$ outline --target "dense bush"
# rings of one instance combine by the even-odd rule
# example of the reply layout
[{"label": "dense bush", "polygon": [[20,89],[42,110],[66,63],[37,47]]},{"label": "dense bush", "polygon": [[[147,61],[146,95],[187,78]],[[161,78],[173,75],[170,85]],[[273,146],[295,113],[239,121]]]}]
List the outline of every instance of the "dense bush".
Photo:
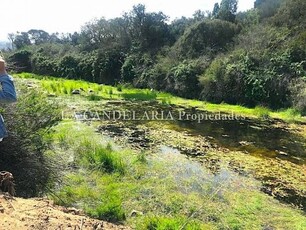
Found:
[{"label": "dense bush", "polygon": [[166,79],[166,85],[165,87],[168,92],[171,92],[177,95],[189,98],[198,98],[200,93],[200,89],[199,85],[198,76],[201,72],[201,68],[200,68],[193,62],[189,62],[185,61],[174,67],[168,72]]},{"label": "dense bush", "polygon": [[121,68],[121,77],[123,82],[132,82],[136,77],[135,69],[137,62],[135,57],[134,56],[130,56],[126,58],[124,63],[123,64]]},{"label": "dense bush", "polygon": [[32,68],[32,72],[37,74],[48,75],[56,75],[57,73],[57,61],[54,59],[42,55],[38,53],[38,54],[33,55],[31,64]]},{"label": "dense bush", "polygon": [[11,68],[12,68],[17,72],[31,72],[32,70],[31,61],[31,57],[32,53],[30,51],[24,50],[18,50],[18,51],[14,53],[9,57],[9,61],[12,65]]},{"label": "dense bush", "polygon": [[285,0],[256,0],[255,3],[255,9],[256,7],[259,11],[260,16],[261,20],[271,17],[276,14],[279,8],[284,1]]},{"label": "dense bush", "polygon": [[52,102],[48,101],[42,94],[42,93],[30,90],[24,87],[19,90],[18,102],[14,104],[4,105],[1,106],[4,110],[3,114],[9,134],[9,136],[0,143],[0,160],[1,170],[4,170],[12,172],[15,178],[17,189],[17,195],[27,197],[36,196],[45,191],[48,187],[47,185],[55,172],[53,168],[52,161],[46,160],[45,151],[49,146],[46,136],[50,132],[50,128],[60,119],[59,114],[58,106]]},{"label": "dense bush", "polygon": [[120,72],[122,65],[124,57],[122,53],[118,50],[113,50],[108,52],[104,52],[102,51],[98,52],[97,57],[94,63],[93,64],[93,74],[95,77],[95,82],[99,83],[110,84],[114,84],[120,80]]},{"label": "dense bush", "polygon": [[300,30],[305,29],[306,13],[305,15],[306,6],[306,2],[303,0],[289,0],[291,1],[286,1],[282,4],[280,8],[273,18],[272,17],[272,22],[277,26],[287,26],[291,28],[295,26],[296,26],[300,27],[298,29]]},{"label": "dense bush", "polygon": [[94,64],[96,61],[97,57],[97,53],[95,52],[91,52],[89,53],[82,53],[79,58],[80,62],[79,60],[78,67],[79,75],[78,77],[84,80],[91,82],[96,82],[96,80],[93,69],[94,68]]},{"label": "dense bush", "polygon": [[79,76],[79,72],[78,68],[79,60],[74,56],[70,55],[67,55],[60,59],[57,69],[58,76],[60,76],[65,78],[76,79],[81,78],[81,76]]},{"label": "dense bush", "polygon": [[232,42],[234,37],[239,31],[238,26],[233,23],[217,19],[215,20],[207,20],[197,23],[189,28],[179,40],[177,44],[173,48],[178,49],[183,57],[195,58],[200,56],[218,52],[222,51],[226,51],[228,44]]},{"label": "dense bush", "polygon": [[293,62],[290,48],[276,53],[267,53],[259,60],[256,51],[249,51],[237,50],[229,56],[216,58],[200,79],[203,88],[202,95],[203,99],[220,103],[221,101],[234,104],[242,104],[250,106],[263,105],[273,108],[277,108],[288,107],[292,105],[292,101],[290,98],[290,86],[293,80],[305,76],[305,72],[303,68],[303,62]]},{"label": "dense bush", "polygon": [[306,79],[305,77],[302,79],[298,79],[292,82],[290,86],[291,95],[293,104],[293,107],[299,111],[304,115],[306,115]]}]

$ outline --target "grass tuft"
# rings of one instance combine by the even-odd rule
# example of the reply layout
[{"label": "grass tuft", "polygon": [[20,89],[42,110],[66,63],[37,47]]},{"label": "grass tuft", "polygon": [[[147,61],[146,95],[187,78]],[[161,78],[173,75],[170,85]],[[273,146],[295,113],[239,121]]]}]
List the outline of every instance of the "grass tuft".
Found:
[{"label": "grass tuft", "polygon": [[153,92],[146,90],[148,91],[142,92],[137,92],[127,93],[121,94],[124,99],[126,100],[130,100],[147,101],[153,101],[157,99],[157,93],[153,91]]},{"label": "grass tuft", "polygon": [[268,108],[261,106],[256,106],[254,110],[254,114],[259,118],[264,119],[268,119],[270,116],[270,110]]},{"label": "grass tuft", "polygon": [[125,169],[126,167],[122,160],[118,155],[112,148],[110,144],[108,144],[105,148],[104,146],[96,145],[87,140],[81,143],[77,152],[78,152],[79,157],[81,165],[82,165],[90,169],[93,169],[101,171],[101,172],[112,173],[116,172],[120,174],[124,174],[125,173]]}]

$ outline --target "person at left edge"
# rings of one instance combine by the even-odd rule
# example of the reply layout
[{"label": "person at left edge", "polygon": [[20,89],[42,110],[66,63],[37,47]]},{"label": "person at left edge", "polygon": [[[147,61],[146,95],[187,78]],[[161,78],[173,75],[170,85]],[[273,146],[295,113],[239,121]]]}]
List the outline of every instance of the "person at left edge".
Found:
[{"label": "person at left edge", "polygon": [[[17,99],[13,78],[9,75],[8,74],[6,70],[6,63],[4,59],[0,56],[0,82],[1,86],[0,95],[0,103],[12,103],[17,101]],[[0,140],[1,142],[5,136],[6,138],[8,134],[7,133],[2,115],[0,115]]]}]

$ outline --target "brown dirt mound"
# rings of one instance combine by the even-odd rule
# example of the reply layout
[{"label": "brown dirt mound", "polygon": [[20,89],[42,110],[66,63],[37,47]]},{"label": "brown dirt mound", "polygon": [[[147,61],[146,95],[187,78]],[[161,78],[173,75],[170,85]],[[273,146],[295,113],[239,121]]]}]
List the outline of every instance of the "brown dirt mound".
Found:
[{"label": "brown dirt mound", "polygon": [[0,230],[12,229],[13,230],[84,230],[91,229],[100,230],[104,229],[117,230],[123,230],[130,229],[129,227],[118,225],[90,218],[83,215],[82,211],[72,208],[66,208],[54,205],[52,201],[42,198],[27,199],[17,198],[12,198],[11,196],[0,193]]}]

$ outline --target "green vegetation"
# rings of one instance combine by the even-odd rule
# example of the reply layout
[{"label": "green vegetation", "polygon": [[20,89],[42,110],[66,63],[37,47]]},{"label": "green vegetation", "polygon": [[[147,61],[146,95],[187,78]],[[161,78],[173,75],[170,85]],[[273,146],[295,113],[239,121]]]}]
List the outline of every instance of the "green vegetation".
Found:
[{"label": "green vegetation", "polygon": [[[118,91],[115,87],[99,85],[78,80],[61,80],[56,88],[50,86],[55,79],[26,74],[19,74],[16,82],[26,81],[36,91],[27,89],[28,94],[20,102],[20,109],[26,111],[34,116],[33,127],[30,122],[26,123],[32,134],[30,151],[34,152],[33,144],[39,140],[44,147],[39,149],[34,156],[37,161],[32,158],[22,158],[23,167],[27,170],[23,173],[28,179],[29,171],[35,180],[26,180],[18,181],[18,188],[24,188],[21,195],[28,196],[33,196],[49,190],[49,195],[57,204],[81,208],[90,216],[101,219],[116,222],[122,222],[137,229],[262,229],[262,227],[293,229],[305,229],[306,221],[302,213],[288,205],[282,204],[259,190],[259,184],[250,177],[242,177],[228,171],[228,177],[218,179],[203,167],[180,154],[160,153],[158,149],[152,149],[145,151],[127,150],[105,139],[95,131],[95,126],[99,124],[91,121],[91,125],[77,121],[61,121],[52,131],[43,136],[47,139],[40,139],[42,131],[54,125],[57,120],[56,106],[52,105],[52,101],[59,101],[64,104],[73,101],[81,107],[83,103],[87,105],[94,105],[100,101],[88,101],[87,97],[90,92],[82,93],[78,95],[68,95],[61,89],[70,86],[74,88],[95,89],[110,100],[124,98],[120,95],[124,93],[147,92],[152,91],[121,87],[123,91]],[[296,187],[297,191],[302,191],[303,186],[299,181],[299,175],[293,174],[292,164],[283,162],[286,168],[279,168],[279,162],[270,161],[253,156],[247,156],[241,152],[210,152],[206,156],[224,163],[224,170],[230,161],[232,165],[243,164],[245,172],[250,173],[255,170],[254,176],[260,178],[273,175],[278,178],[286,178],[290,186]],[[172,137],[168,131],[164,138],[165,132],[155,132],[159,139],[155,139],[149,132],[145,135],[158,143],[161,137],[168,146],[180,144],[189,147],[200,141],[188,139],[181,138],[184,132],[180,132]],[[193,101],[175,97],[165,93],[156,93],[156,101],[169,100],[190,106],[203,105],[209,105],[211,110],[217,109],[217,105],[208,104],[198,101]],[[252,112],[263,118],[267,116],[273,116],[273,112],[257,106]],[[19,125],[27,119],[22,116],[22,121],[12,120],[20,128],[25,126]],[[295,110],[282,112],[288,116],[295,116]],[[31,159],[29,167],[25,167],[25,159]],[[224,104],[218,106],[226,108],[234,106]],[[50,93],[54,93],[56,97],[46,98]],[[10,168],[20,178],[24,178],[15,170]],[[20,152],[20,146],[13,142],[15,146]],[[195,172],[190,175],[191,171],[195,166]],[[48,117],[56,117],[48,121]],[[236,107],[237,111],[244,108]],[[33,130],[35,126],[38,135]],[[29,187],[35,190],[29,192]],[[24,139],[29,142],[29,137]],[[248,197],[247,203],[244,197]],[[12,153],[7,152],[4,156]],[[108,93],[113,90],[113,94]]]},{"label": "green vegetation", "polygon": [[[275,110],[292,108],[306,115],[306,102],[305,97],[306,87],[305,78],[306,74],[305,17],[306,6],[304,0],[256,0],[254,9],[243,12],[237,12],[237,0],[222,0],[220,4],[216,3],[212,12],[203,13],[200,9],[190,18],[183,17],[167,24],[167,16],[160,12],[147,12],[145,6],[140,4],[133,7],[131,11],[118,18],[107,20],[103,18],[95,20],[83,26],[81,33],[74,33],[60,38],[55,34],[50,35],[42,30],[33,30],[10,35],[15,49],[5,54],[17,72],[27,71],[38,74],[49,75],[98,83],[116,85],[116,90],[121,93],[123,84],[131,84],[135,87],[168,92],[177,96],[216,103],[225,103],[253,108],[257,106],[264,107]],[[124,97],[132,99],[146,100],[146,95],[141,94],[129,95],[125,93]],[[72,87],[63,88],[63,93],[68,94],[72,91]],[[108,89],[108,97],[114,97],[115,90]],[[89,100],[100,100],[92,95]]]},{"label": "green vegetation", "polygon": [[122,96],[124,99],[131,100],[140,100],[147,101],[156,100],[157,96],[157,93],[156,92],[144,91],[145,92],[133,93],[126,93],[122,94]]},{"label": "green vegetation", "polygon": [[[93,127],[75,121],[63,122],[57,126],[54,135],[56,143],[62,143],[65,136],[65,143],[69,143],[69,150],[74,157],[66,164],[75,166],[73,171],[65,172],[64,180],[60,189],[53,198],[59,204],[82,208],[91,216],[105,220],[123,222],[137,229],[260,229],[264,226],[278,229],[303,229],[306,225],[306,221],[302,214],[258,191],[257,185],[252,179],[242,177],[227,179],[223,179],[217,183],[210,180],[204,169],[198,169],[196,177],[184,177],[183,175],[188,172],[187,165],[188,160],[183,155],[167,157],[162,154],[156,156],[143,152],[137,152],[121,149],[106,141],[94,131]],[[112,162],[123,162],[124,173],[120,173],[120,170],[102,170],[98,167],[89,167],[87,154],[100,151],[109,152],[111,156],[116,156]],[[58,155],[65,154],[67,148],[61,148],[56,151]],[[93,160],[93,165],[96,166],[97,161]],[[72,136],[66,134],[76,133]],[[205,183],[201,180],[205,177]]]},{"label": "green vegetation", "polygon": [[70,95],[74,89],[84,89],[79,93],[90,101],[98,101],[104,99],[120,99],[144,101],[157,101],[163,104],[183,106],[187,108],[190,107],[195,107],[199,109],[214,112],[234,113],[243,116],[253,118],[271,118],[280,119],[287,122],[304,122],[306,118],[303,118],[298,110],[289,108],[289,109],[272,110],[265,107],[259,106],[253,108],[249,108],[238,105],[232,105],[224,103],[219,104],[215,104],[197,100],[186,99],[172,95],[168,93],[154,91],[146,89],[139,89],[133,88],[128,85],[126,86],[122,85],[119,91],[116,87],[87,82],[80,80],[70,80],[60,79],[53,77],[44,76],[26,73],[15,74],[16,78],[27,79],[34,81],[37,79],[36,84],[41,85],[46,93],[59,96]]},{"label": "green vegetation", "polygon": [[26,197],[39,195],[48,190],[48,184],[56,174],[57,169],[53,161],[44,154],[49,147],[51,140],[49,136],[51,132],[50,128],[60,121],[60,109],[56,102],[49,101],[46,97],[40,90],[32,91],[27,89],[26,85],[18,81],[17,84],[19,96],[18,101],[12,105],[3,104],[1,113],[5,119],[5,124],[8,131],[8,136],[0,144],[0,160],[1,170],[6,170],[11,172],[17,178],[16,182],[18,187],[17,191],[17,195]]},{"label": "green vegetation", "polygon": [[[126,136],[115,135],[116,144],[97,132],[96,125],[101,125],[101,121],[89,121],[59,120],[59,106],[65,106],[69,112],[81,111],[105,105],[109,102],[121,105],[120,99],[134,106],[158,103],[168,108],[227,113],[232,113],[253,119],[254,124],[261,124],[250,128],[260,130],[264,127],[273,125],[305,136],[306,92],[306,72],[305,17],[306,5],[304,0],[256,0],[254,9],[237,13],[237,0],[222,0],[220,5],[216,3],[212,12],[203,13],[200,9],[190,18],[183,17],[170,23],[162,12],[147,12],[144,5],[138,5],[121,17],[108,20],[101,18],[86,24],[79,33],[69,34],[60,38],[55,34],[50,35],[43,30],[33,30],[10,35],[14,48],[5,53],[10,67],[17,72],[16,77],[18,83],[26,82],[25,86],[18,85],[20,95],[18,104],[4,108],[4,117],[9,117],[7,124],[11,134],[1,142],[0,164],[16,176],[19,196],[35,196],[48,193],[57,204],[80,208],[93,217],[114,222],[122,222],[136,229],[191,229],[306,229],[306,221],[304,213],[290,205],[282,203],[259,190],[269,188],[268,193],[289,202],[297,197],[303,199],[296,202],[302,205],[305,201],[304,159],[299,152],[289,158],[283,150],[282,141],[278,139],[280,150],[262,148],[252,154],[215,147],[214,137],[204,137],[189,131],[198,131],[167,123],[160,124],[149,122],[140,130],[133,124],[132,133],[125,124],[118,127]],[[151,147],[141,151],[130,143],[132,136],[143,132]],[[188,159],[182,154],[176,154],[171,147],[184,151],[195,150],[195,159]],[[252,148],[254,143],[246,139],[238,140],[238,144]],[[216,130],[224,139],[227,135],[223,130]],[[107,128],[117,128],[114,123]],[[162,150],[163,145],[171,150]]]},{"label": "green vegetation", "polygon": [[123,174],[124,174],[125,170],[125,167],[122,161],[116,154],[113,150],[111,145],[107,145],[105,148],[100,146],[97,146],[92,143],[88,141],[82,141],[84,142],[80,143],[80,147],[76,150],[77,157],[81,159],[79,164],[91,170],[98,170],[104,172],[110,173],[117,172]]}]

